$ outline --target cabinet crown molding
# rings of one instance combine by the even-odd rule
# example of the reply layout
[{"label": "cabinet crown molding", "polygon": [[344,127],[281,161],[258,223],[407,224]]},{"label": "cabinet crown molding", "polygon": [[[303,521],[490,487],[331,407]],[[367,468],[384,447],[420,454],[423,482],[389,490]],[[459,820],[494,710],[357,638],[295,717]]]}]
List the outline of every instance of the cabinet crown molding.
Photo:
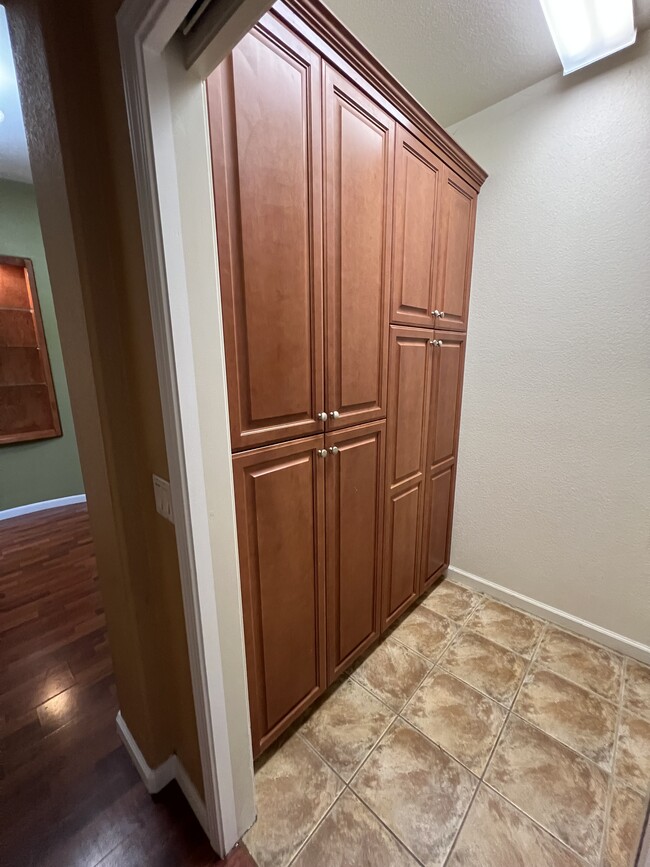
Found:
[{"label": "cabinet crown molding", "polygon": [[460,146],[415,98],[409,92],[345,26],[337,17],[318,0],[278,0],[270,10],[291,26],[295,27],[294,15],[301,20],[398,110],[403,115],[396,120],[406,119],[415,128],[435,143],[452,168],[463,171],[467,179],[478,192],[488,176],[486,171],[463,150]]}]

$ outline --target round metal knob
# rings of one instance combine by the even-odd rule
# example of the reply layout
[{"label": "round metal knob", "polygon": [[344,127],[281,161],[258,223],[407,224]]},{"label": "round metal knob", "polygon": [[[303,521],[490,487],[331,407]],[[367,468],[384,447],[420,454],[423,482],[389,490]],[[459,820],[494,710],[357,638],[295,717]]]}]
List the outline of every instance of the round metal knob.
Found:
[{"label": "round metal knob", "polygon": [[438,340],[438,346],[441,347],[444,345],[442,340]]},{"label": "round metal knob", "polygon": [[328,453],[326,449],[318,449],[317,451],[318,455],[322,458],[326,458]]},{"label": "round metal knob", "polygon": [[333,419],[337,419],[340,417],[340,413],[337,411],[331,411],[330,413],[330,417]]},{"label": "round metal knob", "polygon": [[327,419],[327,413],[324,411],[317,413],[317,416],[318,420],[322,421],[326,421]]},{"label": "round metal knob", "polygon": [[333,446],[329,448],[329,452],[334,455],[338,454],[339,453],[339,449],[337,446]]},{"label": "round metal knob", "polygon": [[431,315],[437,318],[438,317],[440,316],[440,311],[436,310],[432,311]]},{"label": "round metal knob", "polygon": [[431,339],[428,341],[429,345],[437,345],[437,341],[433,339]]},{"label": "round metal knob", "polygon": [[445,312],[443,311],[439,311],[439,315],[438,313],[439,318],[444,318],[445,316]]}]

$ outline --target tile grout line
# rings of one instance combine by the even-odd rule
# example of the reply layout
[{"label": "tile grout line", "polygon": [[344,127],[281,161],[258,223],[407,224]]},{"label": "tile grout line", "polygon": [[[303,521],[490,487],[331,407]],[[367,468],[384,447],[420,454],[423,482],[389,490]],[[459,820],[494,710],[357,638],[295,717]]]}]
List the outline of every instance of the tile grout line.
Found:
[{"label": "tile grout line", "polygon": [[610,815],[613,798],[616,762],[619,744],[619,733],[622,720],[626,678],[627,674],[628,658],[624,656],[621,674],[621,683],[619,689],[619,698],[615,728],[614,746],[611,771],[608,782],[608,786],[605,804],[605,810],[603,818],[603,827],[599,850],[598,864],[602,864],[605,852],[610,823]]},{"label": "tile grout line", "polygon": [[346,784],[342,789],[320,819],[308,834],[304,841],[299,846],[283,867],[291,867],[304,849],[310,840],[325,821],[341,798],[348,789]]}]

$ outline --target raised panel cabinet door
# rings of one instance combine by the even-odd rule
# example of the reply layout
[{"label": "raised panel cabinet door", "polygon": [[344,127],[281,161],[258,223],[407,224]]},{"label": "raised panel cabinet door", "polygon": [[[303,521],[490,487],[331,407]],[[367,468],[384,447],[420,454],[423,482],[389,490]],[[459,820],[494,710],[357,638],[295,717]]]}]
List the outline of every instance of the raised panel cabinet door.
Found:
[{"label": "raised panel cabinet door", "polygon": [[435,302],[435,252],[439,239],[439,194],[444,166],[419,140],[398,126],[396,133],[395,176],[395,201],[392,264],[391,322],[433,327]]},{"label": "raised panel cabinet door", "polygon": [[269,14],[239,44],[208,80],[208,96],[232,443],[235,450],[320,432],[325,428],[317,413],[324,411],[322,257],[321,58]]},{"label": "raised panel cabinet door", "polygon": [[327,544],[326,555],[328,634],[328,679],[330,683],[379,636],[380,628],[380,606],[382,555],[385,421],[380,421],[328,434],[325,441],[328,454],[326,460],[326,512]]},{"label": "raised panel cabinet door", "polygon": [[423,554],[422,591],[435,581],[449,564],[449,556],[455,476],[455,465],[451,465],[441,471],[431,473],[427,479],[425,516],[423,532]]},{"label": "raised panel cabinet door", "polygon": [[435,310],[439,313],[435,318],[435,328],[456,331],[466,331],[467,327],[477,196],[476,191],[449,169],[445,169],[441,199],[441,243],[439,249],[435,299]]},{"label": "raised panel cabinet door", "polygon": [[465,333],[447,332],[436,330],[433,343],[432,360],[431,402],[428,429],[428,464],[431,469],[440,468],[442,464],[450,462],[455,459],[457,452],[462,396],[466,337]]},{"label": "raised panel cabinet door", "polygon": [[388,489],[386,497],[386,513],[384,535],[384,567],[382,591],[382,631],[400,616],[418,596],[420,587],[421,528],[424,503],[424,476],[420,475]]},{"label": "raised panel cabinet door", "polygon": [[388,331],[394,140],[394,121],[348,81],[329,67],[325,66],[324,86],[325,100],[325,232],[327,355],[326,399],[330,430],[385,417],[388,361]]},{"label": "raised panel cabinet door", "polygon": [[325,539],[324,486],[325,477],[324,440],[323,435],[234,455],[233,464],[252,737],[254,754],[258,756],[326,687]]}]

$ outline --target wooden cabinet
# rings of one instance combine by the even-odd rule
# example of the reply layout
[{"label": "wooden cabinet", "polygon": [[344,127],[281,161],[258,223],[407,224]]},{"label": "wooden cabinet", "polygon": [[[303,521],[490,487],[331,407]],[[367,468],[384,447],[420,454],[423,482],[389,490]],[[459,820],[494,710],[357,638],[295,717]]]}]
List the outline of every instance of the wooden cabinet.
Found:
[{"label": "wooden cabinet", "polygon": [[398,126],[395,162],[395,190],[391,306],[391,322],[434,328],[433,312],[436,307],[436,256],[439,244],[440,194],[445,166],[416,138]]},{"label": "wooden cabinet", "polygon": [[254,754],[258,754],[300,714],[326,687],[324,480],[325,461],[317,452],[325,447],[323,435],[234,455],[233,462],[252,735]]},{"label": "wooden cabinet", "polygon": [[249,33],[208,81],[208,91],[220,267],[232,445],[240,449],[324,431],[317,414],[324,410],[323,357],[322,179],[321,162],[320,99],[321,58],[270,15],[262,24]]},{"label": "wooden cabinet", "polygon": [[384,452],[385,422],[381,421],[328,434],[325,441],[328,454],[326,461],[326,518],[327,536],[326,559],[328,631],[328,678],[330,683],[379,636],[380,628],[380,587],[382,567],[382,548],[384,480]]},{"label": "wooden cabinet", "polygon": [[440,254],[438,258],[436,298],[435,309],[440,314],[435,317],[435,327],[440,329],[465,332],[467,328],[470,284],[476,211],[476,191],[452,171],[445,168],[441,199]]},{"label": "wooden cabinet", "polygon": [[327,411],[340,414],[336,419],[330,416],[329,427],[333,429],[385,417],[388,361],[387,342],[392,212],[394,121],[345,78],[326,65],[325,72],[325,251],[327,326]]},{"label": "wooden cabinet", "polygon": [[386,501],[382,622],[385,627],[398,617],[418,595],[420,587],[421,528],[424,502],[427,443],[427,425],[430,401],[433,330],[391,325],[388,418],[387,422]]},{"label": "wooden cabinet", "polygon": [[247,662],[254,753],[258,755],[377,639],[448,566],[476,198],[485,174],[316,0],[277,1],[207,82]]}]

